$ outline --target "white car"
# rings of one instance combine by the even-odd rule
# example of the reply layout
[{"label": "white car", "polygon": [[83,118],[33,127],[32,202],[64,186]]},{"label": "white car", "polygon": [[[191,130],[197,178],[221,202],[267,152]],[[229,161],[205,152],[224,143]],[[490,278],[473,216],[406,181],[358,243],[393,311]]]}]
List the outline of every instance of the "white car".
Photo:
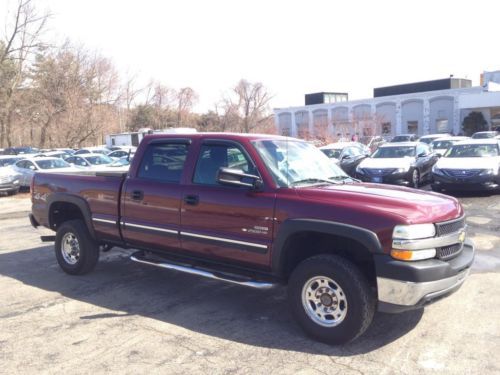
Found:
[{"label": "white car", "polygon": [[419,142],[425,143],[429,145],[435,140],[439,138],[446,137],[451,137],[451,134],[447,133],[442,133],[440,134],[431,134],[425,135],[419,138]]},{"label": "white car", "polygon": [[9,166],[0,167],[0,192],[9,195],[14,194],[18,192],[20,188],[20,180],[21,176],[9,165]]},{"label": "white car", "polygon": [[131,159],[135,153],[135,150],[130,149],[130,151],[128,150],[117,150],[113,151],[106,156],[108,156],[116,160],[122,158],[130,156]]},{"label": "white car", "polygon": [[497,139],[472,139],[455,143],[434,166],[432,170],[434,181],[431,188],[436,191],[449,190],[495,190],[500,188],[500,145]]},{"label": "white car", "polygon": [[85,154],[75,155],[65,158],[64,160],[74,166],[79,168],[91,170],[105,170],[105,166],[112,164],[114,160],[106,155],[99,154],[95,154],[91,153],[92,154]]},{"label": "white car", "polygon": [[77,172],[80,170],[72,166],[60,158],[50,157],[41,157],[37,158],[25,159],[19,161],[14,164],[13,168],[20,176],[20,188],[29,187],[32,179],[35,173],[60,173]]},{"label": "white car", "polygon": [[79,155],[98,154],[106,155],[108,154],[112,151],[106,148],[100,148],[92,147],[90,148],[84,148],[80,149],[73,153],[73,155]]},{"label": "white car", "polygon": [[452,145],[461,141],[469,139],[469,137],[459,136],[452,136],[448,137],[444,137],[436,139],[431,143],[431,150],[440,156],[444,155],[445,153]]}]

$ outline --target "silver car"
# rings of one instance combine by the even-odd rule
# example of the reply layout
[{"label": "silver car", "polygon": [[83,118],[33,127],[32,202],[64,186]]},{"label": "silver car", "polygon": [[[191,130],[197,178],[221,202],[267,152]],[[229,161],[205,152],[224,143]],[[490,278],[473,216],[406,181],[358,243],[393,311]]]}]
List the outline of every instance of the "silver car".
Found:
[{"label": "silver car", "polygon": [[79,169],[72,166],[60,158],[50,157],[38,157],[40,158],[24,159],[16,162],[13,168],[20,176],[20,187],[22,188],[29,187],[32,179],[35,173],[50,173],[73,172],[81,171]]}]

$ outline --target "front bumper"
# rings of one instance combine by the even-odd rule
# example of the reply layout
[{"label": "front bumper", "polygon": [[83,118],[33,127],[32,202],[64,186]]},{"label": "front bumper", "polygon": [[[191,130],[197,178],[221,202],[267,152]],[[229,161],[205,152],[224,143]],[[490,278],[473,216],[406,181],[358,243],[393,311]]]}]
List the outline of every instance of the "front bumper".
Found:
[{"label": "front bumper", "polygon": [[494,175],[476,176],[468,178],[459,178],[446,176],[439,174],[433,173],[433,179],[432,188],[437,190],[441,189],[448,190],[494,190],[500,188],[500,175]]},{"label": "front bumper", "polygon": [[5,192],[18,191],[20,187],[19,183],[10,182],[8,183],[4,183],[0,184],[0,192]]},{"label": "front bumper", "polygon": [[391,173],[383,175],[377,175],[374,173],[362,173],[356,172],[356,178],[357,178],[364,182],[382,183],[399,185],[404,186],[409,186],[411,183],[412,174],[413,170],[411,168],[408,172],[398,173]]},{"label": "front bumper", "polygon": [[412,262],[398,261],[387,255],[376,256],[377,283],[378,295],[378,311],[393,313],[419,308],[448,295],[459,289],[467,277],[474,259],[475,251],[472,242],[466,241],[460,254],[451,260],[445,261],[434,259]]}]

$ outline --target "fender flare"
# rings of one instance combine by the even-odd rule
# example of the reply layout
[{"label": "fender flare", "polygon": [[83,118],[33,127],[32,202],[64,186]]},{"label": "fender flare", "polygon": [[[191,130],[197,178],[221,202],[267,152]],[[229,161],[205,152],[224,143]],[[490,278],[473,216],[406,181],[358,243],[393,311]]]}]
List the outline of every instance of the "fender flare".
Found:
[{"label": "fender flare", "polygon": [[281,277],[285,275],[286,242],[293,234],[301,232],[316,232],[324,234],[329,234],[344,237],[355,241],[366,247],[371,254],[383,254],[383,249],[377,235],[373,232],[364,228],[338,222],[310,219],[288,219],[280,225],[273,247],[272,258],[272,269],[273,273]]},{"label": "fender flare", "polygon": [[69,203],[73,204],[78,207],[81,212],[88,230],[90,234],[93,239],[97,239],[95,233],[92,223],[92,216],[90,208],[87,201],[83,198],[72,194],[60,192],[56,192],[51,194],[47,199],[47,213],[46,213],[48,220],[50,228],[53,228],[53,225],[50,214],[52,205],[56,203]]}]

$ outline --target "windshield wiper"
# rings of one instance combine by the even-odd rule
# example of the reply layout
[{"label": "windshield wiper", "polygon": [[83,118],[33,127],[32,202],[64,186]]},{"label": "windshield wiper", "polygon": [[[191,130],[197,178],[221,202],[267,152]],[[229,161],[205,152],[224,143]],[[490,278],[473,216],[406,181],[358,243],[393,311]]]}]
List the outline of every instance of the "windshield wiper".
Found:
[{"label": "windshield wiper", "polygon": [[291,182],[290,186],[294,186],[298,184],[308,184],[306,183],[315,184],[321,183],[324,184],[339,184],[339,182],[333,181],[329,179],[315,178],[307,178],[303,179]]},{"label": "windshield wiper", "polygon": [[329,177],[330,180],[334,180],[336,181],[341,180],[344,184],[346,180],[350,180],[354,182],[362,182],[358,179],[356,179],[350,176],[346,175],[339,175],[337,176]]}]

